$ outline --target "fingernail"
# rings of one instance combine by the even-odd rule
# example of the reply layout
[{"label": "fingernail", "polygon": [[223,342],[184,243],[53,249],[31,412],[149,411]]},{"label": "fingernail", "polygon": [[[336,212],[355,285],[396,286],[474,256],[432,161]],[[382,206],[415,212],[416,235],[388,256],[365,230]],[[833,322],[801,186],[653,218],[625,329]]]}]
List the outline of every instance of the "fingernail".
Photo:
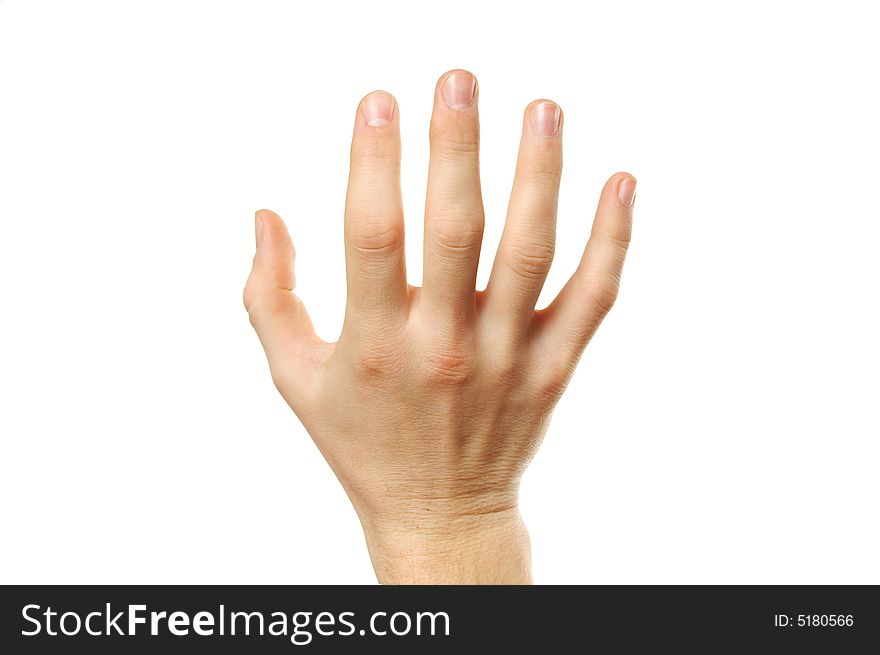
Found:
[{"label": "fingernail", "polygon": [[458,72],[449,75],[445,80],[441,88],[442,95],[448,107],[459,110],[472,106],[474,98],[476,81],[472,74],[465,72]]},{"label": "fingernail", "polygon": [[533,108],[531,116],[534,130],[537,135],[543,137],[550,137],[556,135],[560,129],[561,117],[561,112],[559,106],[553,102],[545,101],[539,103]]},{"label": "fingernail", "polygon": [[627,208],[631,208],[634,204],[636,189],[636,179],[630,176],[626,176],[619,184],[619,188],[618,193],[620,202]]},{"label": "fingernail", "polygon": [[385,92],[374,92],[365,99],[363,106],[363,113],[366,125],[376,127],[385,125],[393,119],[395,103],[394,98],[389,94]]},{"label": "fingernail", "polygon": [[260,218],[259,214],[255,214],[255,241],[257,246],[259,246],[261,240],[262,232],[263,227],[261,218]]}]

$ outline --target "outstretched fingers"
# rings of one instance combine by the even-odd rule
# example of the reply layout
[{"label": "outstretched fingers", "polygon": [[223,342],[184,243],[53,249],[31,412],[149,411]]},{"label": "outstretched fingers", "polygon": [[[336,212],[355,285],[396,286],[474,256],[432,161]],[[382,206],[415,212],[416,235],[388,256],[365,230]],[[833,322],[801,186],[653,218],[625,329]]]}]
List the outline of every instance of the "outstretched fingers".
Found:
[{"label": "outstretched fingers", "polygon": [[624,261],[631,238],[633,207],[635,197],[636,179],[628,173],[618,173],[611,177],[603,189],[590,236],[579,267],[549,307],[539,313],[540,336],[546,347],[543,352],[555,352],[567,362],[576,361],[617,298]]},{"label": "outstretched fingers", "polygon": [[404,255],[404,225],[400,183],[401,150],[398,106],[392,95],[382,91],[376,91],[366,96],[361,102],[356,113],[352,142],[349,180],[345,209],[345,246],[348,296],[344,332],[359,335],[392,330],[394,326],[403,324],[405,318],[407,290]]},{"label": "outstretched fingers", "polygon": [[522,333],[530,324],[535,306],[553,260],[555,244],[557,203],[562,167],[562,112],[556,103],[545,100],[532,102],[525,111],[520,148],[506,222],[484,298],[483,312],[494,323],[504,325],[509,333]]},{"label": "outstretched fingers", "polygon": [[475,283],[484,226],[484,213],[481,192],[479,165],[479,122],[477,109],[478,86],[473,74],[462,70],[453,70],[441,77],[436,87],[430,130],[430,160],[425,212],[424,264],[422,295],[429,320],[440,326],[457,330],[465,324],[475,308]]}]

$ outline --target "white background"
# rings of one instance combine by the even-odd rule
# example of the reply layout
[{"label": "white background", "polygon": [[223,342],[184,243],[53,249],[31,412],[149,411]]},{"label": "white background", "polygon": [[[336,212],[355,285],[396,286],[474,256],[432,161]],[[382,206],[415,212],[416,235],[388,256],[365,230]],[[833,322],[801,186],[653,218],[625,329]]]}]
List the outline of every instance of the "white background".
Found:
[{"label": "white background", "polygon": [[470,68],[480,79],[487,228],[480,282],[485,283],[504,217],[525,104],[537,97],[553,98],[566,110],[566,164],[560,203],[558,255],[542,299],[550,299],[577,265],[603,181],[619,169],[639,177],[634,238],[618,304],[590,346],[522,487],[522,507],[532,535],[536,581],[546,583],[880,583],[878,364],[878,146],[880,40],[866,3],[718,3],[587,2],[126,2],[7,0],[0,2],[0,433],[0,578],[2,582],[203,583],[370,583],[375,581],[355,514],[322,457],[274,388],[240,300],[253,249],[253,211],[268,206],[287,218],[297,246],[299,288],[324,338],[339,334],[344,302],[342,219],[352,121],[360,97],[378,87],[394,92],[401,106],[410,278],[419,284],[428,122],[435,79],[450,68]]}]

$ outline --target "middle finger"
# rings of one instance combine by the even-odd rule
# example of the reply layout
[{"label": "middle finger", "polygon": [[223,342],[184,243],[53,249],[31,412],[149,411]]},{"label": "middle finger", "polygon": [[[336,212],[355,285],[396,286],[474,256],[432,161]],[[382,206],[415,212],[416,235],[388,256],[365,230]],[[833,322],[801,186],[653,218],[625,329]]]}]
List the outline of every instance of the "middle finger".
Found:
[{"label": "middle finger", "polygon": [[473,313],[475,306],[475,284],[484,224],[484,216],[479,173],[479,124],[477,108],[477,84],[473,74],[462,70],[453,70],[441,77],[437,85],[430,131],[431,150],[425,216],[423,295],[430,318],[461,323]]}]

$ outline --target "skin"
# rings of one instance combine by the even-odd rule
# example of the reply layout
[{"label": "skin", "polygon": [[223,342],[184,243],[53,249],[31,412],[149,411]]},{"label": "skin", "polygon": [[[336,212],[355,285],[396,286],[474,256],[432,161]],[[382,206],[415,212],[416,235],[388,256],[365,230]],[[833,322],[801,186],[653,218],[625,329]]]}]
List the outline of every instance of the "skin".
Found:
[{"label": "skin", "polygon": [[345,250],[348,294],[343,328],[338,343],[326,343],[316,335],[304,306],[294,293],[294,247],[282,219],[267,209],[256,213],[256,254],[244,294],[245,306],[265,350],[276,387],[305,426],[347,492],[360,519],[378,580],[387,583],[531,583],[529,536],[517,507],[520,478],[544,436],[554,407],[570,379],[582,351],[615,301],[631,230],[635,179],[627,173],[614,174],[604,186],[581,263],[554,301],[545,310],[534,309],[553,258],[557,201],[562,163],[562,112],[555,103],[538,99],[526,108],[516,172],[504,232],[486,290],[474,290],[484,222],[479,173],[478,85],[470,73],[456,69],[438,80],[430,129],[431,150],[424,233],[424,287],[406,284],[400,176],[399,110],[392,96],[379,91],[364,97],[356,111],[345,213]]}]

